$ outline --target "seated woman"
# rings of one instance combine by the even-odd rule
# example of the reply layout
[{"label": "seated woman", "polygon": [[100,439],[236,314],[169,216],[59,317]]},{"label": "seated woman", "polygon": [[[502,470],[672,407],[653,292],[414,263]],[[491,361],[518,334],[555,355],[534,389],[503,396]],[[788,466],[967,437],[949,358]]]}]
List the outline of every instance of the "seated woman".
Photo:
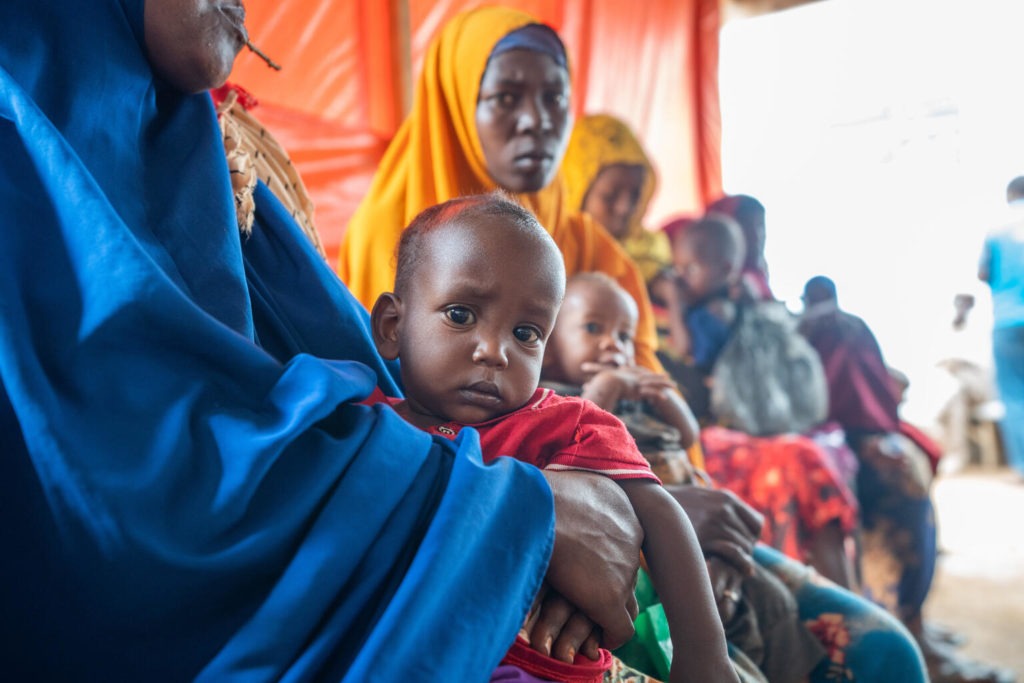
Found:
[{"label": "seated woman", "polygon": [[671,247],[665,234],[644,229],[642,221],[656,186],[655,172],[644,150],[628,126],[617,118],[606,114],[585,115],[575,123],[562,168],[566,179],[568,205],[591,215],[617,240],[636,263],[649,287],[671,264]]},{"label": "seated woman", "polygon": [[[761,545],[750,549],[757,563],[743,567],[723,546],[709,541],[704,550],[718,606],[733,657],[739,663],[749,658],[770,681],[828,680],[919,680],[921,676],[916,652],[900,665],[899,656],[884,663],[873,659],[874,649],[865,646],[868,633],[890,619],[878,608],[822,580],[809,569]],[[572,277],[544,357],[545,385],[563,393],[577,393],[620,416],[667,487],[686,508],[692,521],[699,519],[693,497],[719,495],[723,492],[697,486],[679,460],[686,458],[682,450],[696,435],[693,417],[665,377],[632,365],[632,334],[637,320],[635,303],[614,283],[600,273],[583,273]],[[631,642],[621,656],[641,668],[658,663],[660,651],[649,642]],[[750,509],[736,508],[744,522],[730,525],[730,532],[745,539],[756,539],[761,523],[748,515]],[[875,632],[889,646],[901,640]],[[720,516],[729,518],[734,510],[724,510]],[[659,606],[650,604],[645,611],[656,611]]]},{"label": "seated woman", "polygon": [[[42,0],[0,4],[0,423],[2,539],[0,610],[10,625],[2,649],[5,675],[13,680],[382,680],[397,681],[486,680],[513,639],[545,575],[559,592],[602,573],[606,596],[571,596],[614,642],[632,634],[632,587],[641,535],[623,494],[603,477],[539,471],[507,459],[485,468],[474,441],[433,439],[388,413],[357,404],[377,388],[396,391],[395,368],[381,359],[368,336],[368,314],[345,290],[278,199],[262,182],[255,184],[252,234],[243,239],[222,138],[208,89],[223,83],[246,36],[241,8],[196,0],[96,1]],[[620,534],[592,535],[593,515]],[[462,520],[470,505],[485,519]]]},{"label": "seated woman", "polygon": [[393,257],[403,228],[423,209],[455,197],[501,188],[512,193],[535,214],[560,247],[568,275],[584,270],[608,273],[640,302],[641,316],[637,358],[646,368],[661,369],[655,355],[656,337],[650,305],[642,277],[632,261],[614,239],[592,219],[567,205],[559,168],[570,133],[569,106],[571,91],[565,48],[555,32],[526,14],[502,7],[482,7],[456,16],[443,27],[428,49],[411,110],[385,154],[369,192],[349,224],[341,248],[339,273],[355,296],[368,308],[380,293],[393,289],[395,268]]},{"label": "seated woman", "polygon": [[[768,437],[712,425],[701,432],[707,470],[718,484],[731,489],[769,518],[764,541],[803,561],[807,561],[828,577],[849,588],[854,584],[852,565],[845,549],[845,537],[855,529],[857,509],[852,493],[829,464],[826,456],[814,442],[794,432]],[[681,306],[672,325],[701,381],[692,383],[689,393],[699,393],[712,379],[712,374],[722,363],[719,358],[737,331],[737,319],[749,305],[736,286],[743,261],[744,246],[739,226],[726,216],[711,214],[678,234],[673,246]],[[723,418],[724,407],[738,415],[739,407],[716,400],[711,410],[700,418],[712,424]],[[721,386],[711,388],[715,396],[722,396]],[[815,362],[812,350],[805,350]],[[806,348],[794,330],[793,335]]]},{"label": "seated woman", "polygon": [[821,356],[829,388],[829,419],[840,424],[859,462],[855,488],[862,508],[863,540],[863,579],[865,594],[897,615],[916,638],[925,656],[933,682],[1004,681],[1005,672],[962,659],[932,635],[923,623],[923,606],[930,589],[936,562],[936,533],[930,491],[932,468],[927,453],[931,448],[916,431],[901,422],[898,410],[901,396],[874,335],[863,320],[839,308],[835,283],[827,277],[817,276],[806,282],[803,297],[806,306],[799,329]]}]

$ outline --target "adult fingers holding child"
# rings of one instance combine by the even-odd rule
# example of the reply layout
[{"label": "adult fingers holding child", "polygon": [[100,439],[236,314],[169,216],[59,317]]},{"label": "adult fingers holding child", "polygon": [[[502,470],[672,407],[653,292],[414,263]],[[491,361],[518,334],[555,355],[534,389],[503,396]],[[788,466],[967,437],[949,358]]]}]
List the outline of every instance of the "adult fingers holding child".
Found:
[{"label": "adult fingers holding child", "polygon": [[545,583],[535,600],[534,607],[519,634],[535,649],[558,660],[573,663],[576,654],[580,653],[592,660],[598,660],[600,656],[600,628],[588,617],[562,596]]}]

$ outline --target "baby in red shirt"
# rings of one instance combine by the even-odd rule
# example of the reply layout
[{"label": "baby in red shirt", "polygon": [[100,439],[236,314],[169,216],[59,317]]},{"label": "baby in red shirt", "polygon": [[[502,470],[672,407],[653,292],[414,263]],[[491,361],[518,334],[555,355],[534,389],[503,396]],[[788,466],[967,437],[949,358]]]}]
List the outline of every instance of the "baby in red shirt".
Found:
[{"label": "baby in red shirt", "polygon": [[[387,359],[401,358],[401,375],[407,398],[390,402],[402,417],[424,430],[453,439],[467,425],[479,432],[485,460],[507,455],[549,469],[574,469],[601,473],[616,480],[624,490],[645,533],[643,551],[654,584],[664,606],[676,652],[671,669],[671,682],[738,681],[731,664],[701,551],[690,522],[677,502],[663,489],[621,421],[585,399],[559,396],[538,387],[544,351],[566,289],[563,259],[555,243],[531,213],[499,193],[454,199],[421,212],[404,232],[398,250],[395,292],[382,294],[373,307],[371,325],[379,352]],[[528,669],[538,661],[521,638],[505,660]],[[551,677],[565,663],[540,660],[540,673]],[[585,668],[595,665],[578,655],[574,663]],[[611,659],[603,650],[598,666],[606,666]]]}]

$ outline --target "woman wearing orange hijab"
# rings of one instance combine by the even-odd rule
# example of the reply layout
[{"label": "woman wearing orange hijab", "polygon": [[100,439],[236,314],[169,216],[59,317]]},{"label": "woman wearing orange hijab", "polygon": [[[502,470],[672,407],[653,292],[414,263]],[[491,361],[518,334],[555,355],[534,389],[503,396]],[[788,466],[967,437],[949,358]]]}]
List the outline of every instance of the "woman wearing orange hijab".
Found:
[{"label": "woman wearing orange hijab", "polygon": [[564,48],[556,34],[529,15],[502,7],[482,7],[453,17],[430,44],[416,88],[412,110],[386,152],[368,194],[349,223],[341,248],[339,274],[362,304],[370,306],[380,293],[394,288],[394,251],[403,229],[421,210],[460,195],[504,188],[535,213],[562,251],[568,275],[585,271],[603,271],[618,281],[640,304],[640,326],[636,342],[638,364],[660,371],[655,352],[657,343],[649,299],[640,272],[619,244],[597,223],[567,203],[564,182],[558,170],[571,129],[569,106],[570,83]]},{"label": "woman wearing orange hijab", "polygon": [[636,263],[646,281],[650,283],[671,265],[671,249],[666,233],[646,229],[642,222],[656,187],[656,175],[645,151],[626,123],[608,114],[591,114],[583,117],[575,123],[562,167],[567,182],[569,206],[589,213],[617,240]]}]

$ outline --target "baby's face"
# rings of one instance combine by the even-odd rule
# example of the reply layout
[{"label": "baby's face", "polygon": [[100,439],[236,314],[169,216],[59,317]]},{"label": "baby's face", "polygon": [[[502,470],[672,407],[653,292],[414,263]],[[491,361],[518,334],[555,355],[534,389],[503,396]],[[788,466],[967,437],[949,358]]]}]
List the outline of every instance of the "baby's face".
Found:
[{"label": "baby's face", "polygon": [[512,412],[526,403],[538,386],[545,345],[553,327],[565,286],[561,258],[553,244],[539,243],[504,224],[504,218],[487,217],[470,226],[454,223],[428,235],[414,275],[401,302],[402,312],[399,330],[399,352],[408,408],[427,420],[476,424]]},{"label": "baby's face", "polygon": [[583,210],[592,215],[616,240],[621,240],[627,236],[632,218],[637,209],[644,184],[644,167],[633,164],[612,164],[603,168],[594,180],[584,199]]},{"label": "baby's face", "polygon": [[549,358],[545,368],[545,378],[581,386],[597,372],[595,364],[606,368],[633,365],[635,357],[634,341],[638,320],[637,307],[627,294],[616,288],[594,281],[575,281],[569,285],[548,349]]},{"label": "baby's face", "polygon": [[675,241],[672,251],[674,268],[679,279],[680,290],[686,302],[690,304],[697,302],[729,283],[730,268],[723,264],[709,263],[698,258],[694,248],[693,242],[684,235]]}]

